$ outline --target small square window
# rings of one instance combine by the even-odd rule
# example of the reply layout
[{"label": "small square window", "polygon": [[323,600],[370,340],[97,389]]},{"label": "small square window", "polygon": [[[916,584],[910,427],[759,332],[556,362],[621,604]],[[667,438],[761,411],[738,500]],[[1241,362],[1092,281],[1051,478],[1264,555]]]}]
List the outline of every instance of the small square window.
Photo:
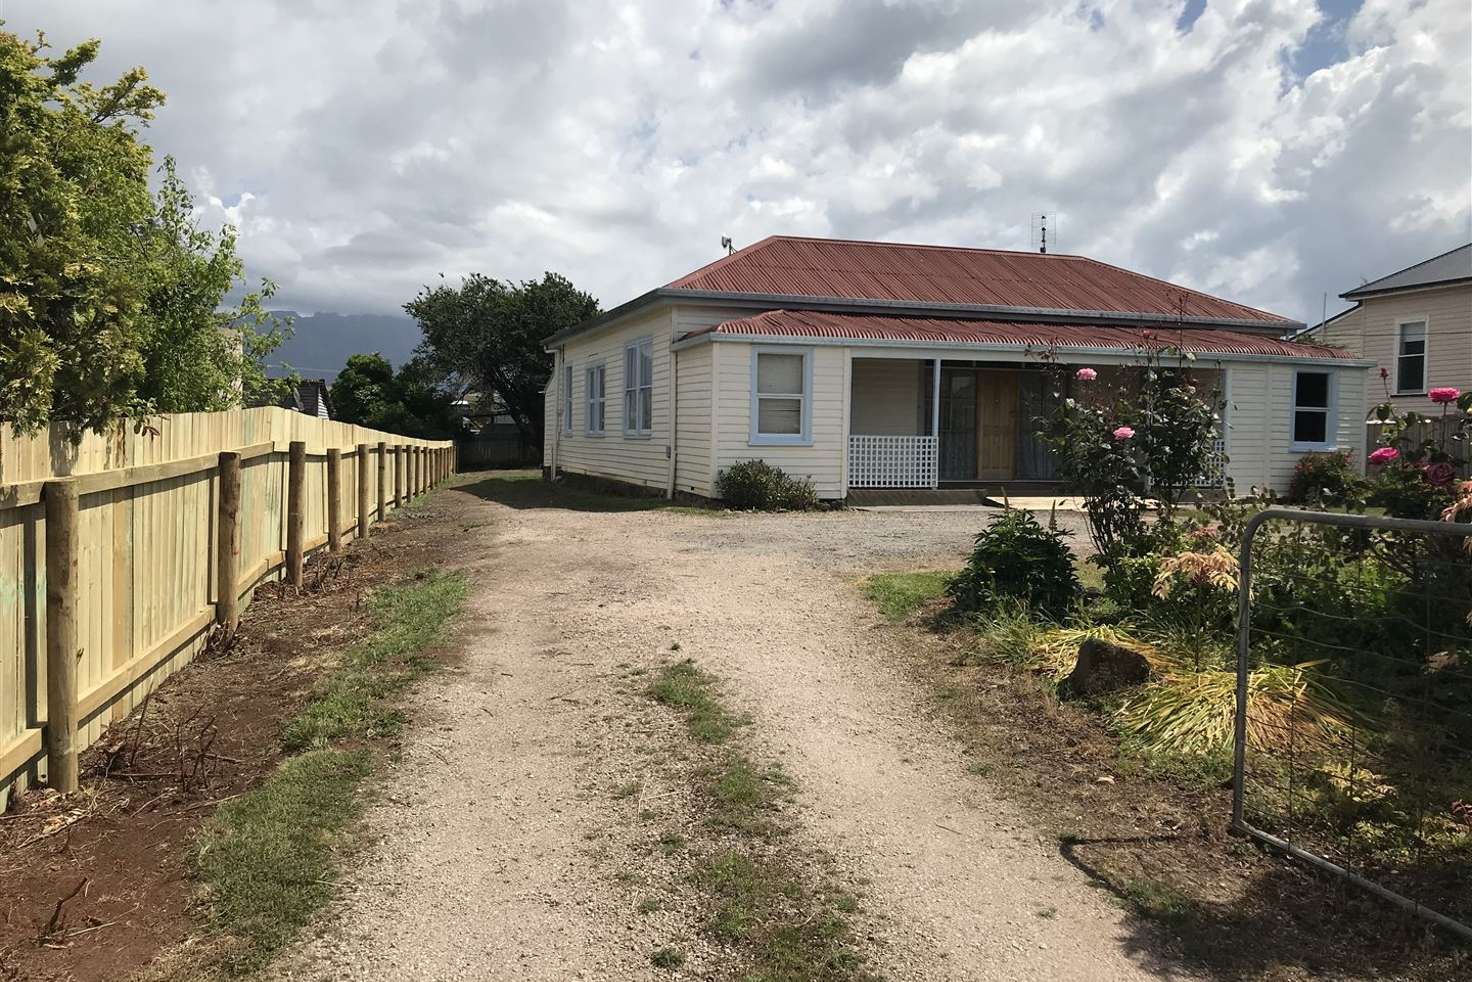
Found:
[{"label": "small square window", "polygon": [[1291,421],[1291,442],[1295,449],[1326,449],[1331,446],[1333,393],[1331,373],[1324,371],[1299,370],[1294,373],[1293,410]]}]

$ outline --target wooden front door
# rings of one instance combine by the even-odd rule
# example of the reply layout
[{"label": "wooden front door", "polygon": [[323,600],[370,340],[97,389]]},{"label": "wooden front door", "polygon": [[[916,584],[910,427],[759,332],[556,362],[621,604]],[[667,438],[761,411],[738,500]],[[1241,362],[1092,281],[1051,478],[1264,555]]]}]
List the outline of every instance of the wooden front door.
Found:
[{"label": "wooden front door", "polygon": [[1018,373],[1010,371],[984,371],[977,371],[976,413],[977,453],[976,476],[978,480],[1014,480],[1018,445],[1018,418],[1019,396]]}]

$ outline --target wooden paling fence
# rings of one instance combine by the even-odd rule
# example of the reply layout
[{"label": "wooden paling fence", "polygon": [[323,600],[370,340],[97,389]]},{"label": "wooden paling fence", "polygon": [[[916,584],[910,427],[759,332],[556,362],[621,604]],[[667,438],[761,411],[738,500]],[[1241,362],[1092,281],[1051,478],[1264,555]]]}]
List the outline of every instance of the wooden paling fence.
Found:
[{"label": "wooden paling fence", "polygon": [[77,755],[204,647],[213,629],[231,635],[256,585],[271,578],[301,586],[305,556],[319,550],[339,551],[346,536],[366,537],[372,525],[455,472],[453,442],[417,440],[275,408],[155,417],[144,426],[70,440],[60,431],[22,438],[0,425],[0,811],[10,793],[40,778],[63,792],[78,787]]}]

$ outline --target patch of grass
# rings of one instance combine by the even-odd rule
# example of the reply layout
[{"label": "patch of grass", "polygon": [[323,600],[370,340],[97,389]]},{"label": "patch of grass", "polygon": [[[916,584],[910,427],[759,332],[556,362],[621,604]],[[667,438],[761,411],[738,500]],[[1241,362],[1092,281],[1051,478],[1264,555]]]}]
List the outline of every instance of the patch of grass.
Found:
[{"label": "patch of grass", "polygon": [[447,622],[457,612],[467,587],[459,573],[432,572],[373,594],[373,632],[345,652],[341,662],[303,710],[283,730],[283,745],[289,750],[307,750],[289,760],[254,789],[221,806],[202,831],[194,855],[194,870],[202,888],[202,907],[216,936],[232,939],[219,956],[220,969],[234,974],[255,971],[291,939],[331,897],[338,854],[348,826],[359,813],[358,787],[375,766],[372,750],[334,748],[330,743],[343,739],[364,740],[396,732],[405,717],[386,701],[433,665],[422,654],[442,639]]},{"label": "patch of grass", "polygon": [[1096,563],[1086,560],[1075,558],[1073,562],[1075,573],[1082,589],[1103,591],[1105,586],[1102,567]]},{"label": "patch of grass", "polygon": [[655,950],[650,957],[651,963],[654,967],[673,969],[678,968],[685,963],[685,955],[678,948],[667,946]]},{"label": "patch of grass", "polygon": [[658,841],[661,851],[668,855],[679,851],[685,848],[687,841],[683,835],[673,832],[668,832],[661,835]]},{"label": "patch of grass", "polygon": [[326,746],[331,741],[346,738],[368,739],[395,733],[402,727],[404,716],[386,701],[434,666],[422,653],[443,639],[446,626],[463,601],[468,586],[460,573],[432,571],[408,582],[376,591],[371,598],[375,628],[368,638],[348,649],[337,667],[309,703],[283,730],[282,741],[287,751]]},{"label": "patch of grass", "polygon": [[1178,890],[1163,882],[1147,879],[1134,879],[1125,882],[1120,888],[1124,902],[1139,915],[1167,923],[1180,921],[1190,913],[1190,900]]},{"label": "patch of grass", "polygon": [[642,787],[642,783],[637,780],[633,780],[626,783],[615,788],[613,792],[613,797],[618,800],[626,799],[634,796],[638,794]]},{"label": "patch of grass", "polygon": [[904,622],[925,605],[943,596],[953,573],[952,571],[925,571],[882,573],[871,576],[864,581],[863,590],[866,596],[877,605],[882,617],[891,622]]},{"label": "patch of grass", "polygon": [[660,911],[664,908],[663,901],[657,898],[646,898],[639,903],[636,909],[639,914],[646,915]]},{"label": "patch of grass", "polygon": [[229,956],[226,969],[244,973],[260,967],[295,935],[332,895],[337,852],[345,828],[360,811],[356,790],[373,766],[369,751],[314,750],[289,760],[260,786],[221,807],[203,829],[196,851],[195,868],[204,889],[204,905],[212,927],[245,942]]},{"label": "patch of grass", "polygon": [[694,873],[695,881],[717,901],[704,929],[716,940],[742,946],[754,960],[745,978],[788,982],[861,978],[861,959],[850,945],[850,930],[844,914],[856,908],[851,894],[818,892],[804,883],[799,867],[769,854],[732,849],[716,853]]},{"label": "patch of grass", "polygon": [[718,828],[760,835],[768,829],[767,814],[776,806],[778,799],[792,788],[792,780],[778,767],[761,768],[744,755],[731,754],[709,776],[708,791],[713,803],[711,824]]},{"label": "patch of grass", "polygon": [[705,807],[705,826],[719,833],[715,851],[705,842],[691,843],[692,881],[706,899],[709,911],[704,928],[712,939],[738,950],[743,979],[766,982],[806,982],[810,980],[851,980],[865,977],[846,916],[857,910],[857,898],[814,877],[815,856],[789,845],[782,806],[794,784],[780,768],[761,764],[739,749],[728,745],[737,730],[734,718],[720,703],[715,680],[688,660],[664,669],[647,692],[651,698],[684,712],[693,739],[710,746],[710,763],[694,770],[698,803]]},{"label": "patch of grass", "polygon": [[1118,748],[1117,763],[1120,774],[1125,777],[1142,776],[1167,780],[1189,789],[1206,790],[1221,786],[1232,779],[1233,760],[1230,752],[1202,754],[1194,753],[1175,753],[1151,747],[1138,739],[1127,735],[1122,738]]},{"label": "patch of grass", "polygon": [[692,660],[687,659],[662,669],[648,691],[649,696],[659,702],[684,711],[691,735],[700,743],[719,744],[726,742],[736,730],[738,720],[725,710],[716,697],[714,679],[697,667]]}]

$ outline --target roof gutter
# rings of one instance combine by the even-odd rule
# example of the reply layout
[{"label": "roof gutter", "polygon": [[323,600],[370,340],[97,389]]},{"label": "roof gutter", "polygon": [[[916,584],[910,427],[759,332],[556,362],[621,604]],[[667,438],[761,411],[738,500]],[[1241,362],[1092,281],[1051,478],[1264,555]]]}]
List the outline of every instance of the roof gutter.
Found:
[{"label": "roof gutter", "polygon": [[1455,277],[1443,280],[1388,287],[1381,289],[1357,289],[1339,295],[1341,299],[1355,301],[1404,293],[1418,292],[1472,284],[1472,277]]},{"label": "roof gutter", "polygon": [[[807,346],[842,346],[858,349],[863,347],[1010,353],[1043,352],[1104,358],[1132,359],[1139,356],[1133,349],[1112,346],[1068,345],[1036,345],[1023,342],[1013,343],[965,341],[939,341],[839,338],[823,336],[718,333],[707,331],[677,340],[671,346],[672,350],[682,350],[702,343],[729,342],[771,345],[789,344]],[[1364,359],[1208,351],[1188,352],[1200,360],[1214,361],[1288,363],[1360,368],[1375,368],[1376,361]]]},{"label": "roof gutter", "polygon": [[955,319],[1003,319],[1011,321],[1139,326],[1194,326],[1221,327],[1260,332],[1276,337],[1306,327],[1305,321],[1264,321],[1260,319],[1180,316],[1157,313],[1105,311],[990,305],[816,297],[801,295],[741,293],[660,287],[543,340],[548,350],[567,339],[603,328],[615,321],[660,301],[747,308],[756,310],[789,309],[844,313],[926,316]]}]

